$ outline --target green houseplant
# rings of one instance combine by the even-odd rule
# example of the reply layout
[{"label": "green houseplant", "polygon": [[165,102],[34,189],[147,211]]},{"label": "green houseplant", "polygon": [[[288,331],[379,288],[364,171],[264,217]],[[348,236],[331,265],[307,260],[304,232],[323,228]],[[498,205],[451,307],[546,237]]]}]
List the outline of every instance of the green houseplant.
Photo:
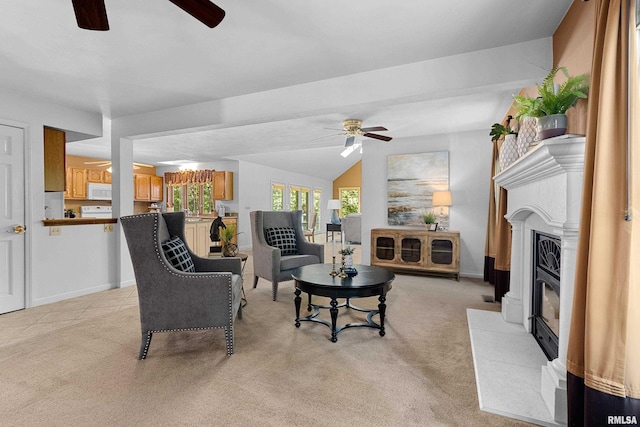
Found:
[{"label": "green houseplant", "polygon": [[508,116],[507,122],[504,126],[500,123],[493,123],[490,133],[491,139],[493,141],[498,141],[502,137],[511,134],[518,135],[510,126],[510,121],[512,118],[512,116]]},{"label": "green houseplant", "polygon": [[[589,76],[585,74],[571,76],[565,67],[554,67],[544,79],[542,84],[537,87],[538,97],[534,98],[524,95],[518,95],[514,97],[517,119],[526,116],[538,118],[538,140],[563,135],[566,131],[567,124],[566,113],[569,108],[574,107],[579,100],[587,98],[589,86]],[[567,79],[562,85],[557,85],[553,82],[560,71]]]},{"label": "green houseplant", "polygon": [[435,213],[431,211],[423,213],[423,220],[425,224],[426,229],[429,230],[436,230],[437,226],[436,219],[437,221],[437,217]]},{"label": "green houseplant", "polygon": [[343,255],[353,255],[353,254],[355,250],[353,247],[346,246],[348,247],[345,247],[339,252]]},{"label": "green houseplant", "polygon": [[237,253],[237,246],[232,242],[235,235],[236,230],[235,225],[231,224],[224,228],[222,227],[219,228],[219,232],[220,240],[222,244],[222,254],[227,257],[231,256],[235,256]]}]

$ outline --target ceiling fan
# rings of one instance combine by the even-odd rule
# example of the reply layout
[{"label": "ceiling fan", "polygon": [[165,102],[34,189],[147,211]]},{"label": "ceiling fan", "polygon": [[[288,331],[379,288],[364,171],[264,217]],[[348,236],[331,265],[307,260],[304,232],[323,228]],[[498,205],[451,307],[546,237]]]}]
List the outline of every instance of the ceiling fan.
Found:
[{"label": "ceiling fan", "polygon": [[387,131],[386,127],[379,126],[362,128],[362,120],[351,119],[343,121],[343,128],[347,137],[345,143],[345,150],[340,154],[344,157],[346,157],[354,151],[361,144],[356,142],[356,136],[360,136],[372,138],[387,142],[392,140],[392,137],[371,133],[377,131]]},{"label": "ceiling fan", "polygon": [[[112,162],[108,160],[102,160],[100,161],[85,161],[84,164],[87,165],[94,165],[98,167],[102,167],[107,166],[111,167]],[[146,164],[142,163],[133,162],[133,168],[135,169],[139,169],[143,167],[153,167],[153,165]]]},{"label": "ceiling fan", "polygon": [[348,147],[354,144],[356,136],[362,136],[381,140],[387,142],[392,140],[392,137],[385,136],[372,133],[370,132],[377,131],[387,131],[387,129],[381,126],[370,127],[366,128],[362,128],[362,121],[354,119],[344,120],[343,127],[347,136],[345,146]]},{"label": "ceiling fan", "polygon": [[[83,29],[102,31],[108,31],[109,27],[104,0],[72,0],[72,2],[78,26]],[[222,21],[225,16],[225,11],[213,3],[208,0],[168,0],[176,5],[210,28],[214,28]]]}]

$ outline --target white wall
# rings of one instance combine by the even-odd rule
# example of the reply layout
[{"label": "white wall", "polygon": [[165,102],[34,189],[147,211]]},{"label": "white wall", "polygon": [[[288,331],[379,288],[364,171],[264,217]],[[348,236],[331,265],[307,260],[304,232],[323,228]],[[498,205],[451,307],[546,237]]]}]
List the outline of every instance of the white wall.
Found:
[{"label": "white wall", "polygon": [[116,286],[115,277],[110,268],[112,259],[115,255],[114,233],[104,233],[102,225],[63,227],[61,236],[49,236],[49,228],[44,226],[42,221],[45,217],[44,205],[56,206],[49,213],[50,217],[62,218],[63,193],[47,193],[45,198],[44,185],[44,166],[43,125],[89,135],[102,135],[102,116],[32,99],[8,92],[1,92],[0,123],[25,128],[25,202],[27,231],[26,235],[27,293],[26,307],[60,300]]},{"label": "white wall", "polygon": [[387,213],[386,200],[387,185],[386,181],[387,157],[394,154],[420,153],[438,151],[449,151],[450,173],[450,189],[452,193],[453,205],[450,209],[450,229],[460,231],[461,245],[461,275],[479,277],[483,276],[485,237],[488,209],[490,172],[492,145],[487,130],[412,138],[394,139],[393,143],[380,143],[376,141],[368,141],[363,150],[362,173],[362,227],[363,231],[362,248],[363,263],[367,264],[370,260],[370,229],[380,227],[387,227]]},{"label": "white wall", "polygon": [[[321,207],[326,207],[327,200],[331,198],[332,188],[332,181],[285,171],[244,161],[239,161],[239,172],[239,229],[244,232],[239,238],[239,248],[247,248],[251,246],[251,234],[249,212],[256,210],[271,210],[271,186],[272,182],[280,183],[289,186],[293,185],[309,188],[311,192],[318,190],[322,191]],[[329,218],[327,212],[323,212],[324,218]],[[285,196],[285,202],[289,199]]]}]

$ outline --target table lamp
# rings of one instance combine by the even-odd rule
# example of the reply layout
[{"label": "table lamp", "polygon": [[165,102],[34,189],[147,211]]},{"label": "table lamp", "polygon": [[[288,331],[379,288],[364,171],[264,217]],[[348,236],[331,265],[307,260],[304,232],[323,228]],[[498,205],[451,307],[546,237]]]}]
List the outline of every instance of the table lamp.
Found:
[{"label": "table lamp", "polygon": [[450,191],[436,191],[433,193],[432,206],[435,207],[440,207],[440,211],[439,216],[444,219],[445,215],[444,207],[452,206],[452,199]]},{"label": "table lamp", "polygon": [[338,211],[341,207],[341,205],[340,200],[336,199],[330,199],[327,205],[327,209],[331,209],[332,210],[331,221],[332,224],[340,224],[340,219],[338,215]]}]

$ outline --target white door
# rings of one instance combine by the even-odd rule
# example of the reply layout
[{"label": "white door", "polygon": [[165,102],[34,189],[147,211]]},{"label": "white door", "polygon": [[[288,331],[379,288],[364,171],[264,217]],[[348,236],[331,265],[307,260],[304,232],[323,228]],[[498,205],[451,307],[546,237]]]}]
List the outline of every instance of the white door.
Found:
[{"label": "white door", "polygon": [[23,129],[8,126],[0,125],[0,314],[25,308],[25,238],[24,155],[24,136]]}]

